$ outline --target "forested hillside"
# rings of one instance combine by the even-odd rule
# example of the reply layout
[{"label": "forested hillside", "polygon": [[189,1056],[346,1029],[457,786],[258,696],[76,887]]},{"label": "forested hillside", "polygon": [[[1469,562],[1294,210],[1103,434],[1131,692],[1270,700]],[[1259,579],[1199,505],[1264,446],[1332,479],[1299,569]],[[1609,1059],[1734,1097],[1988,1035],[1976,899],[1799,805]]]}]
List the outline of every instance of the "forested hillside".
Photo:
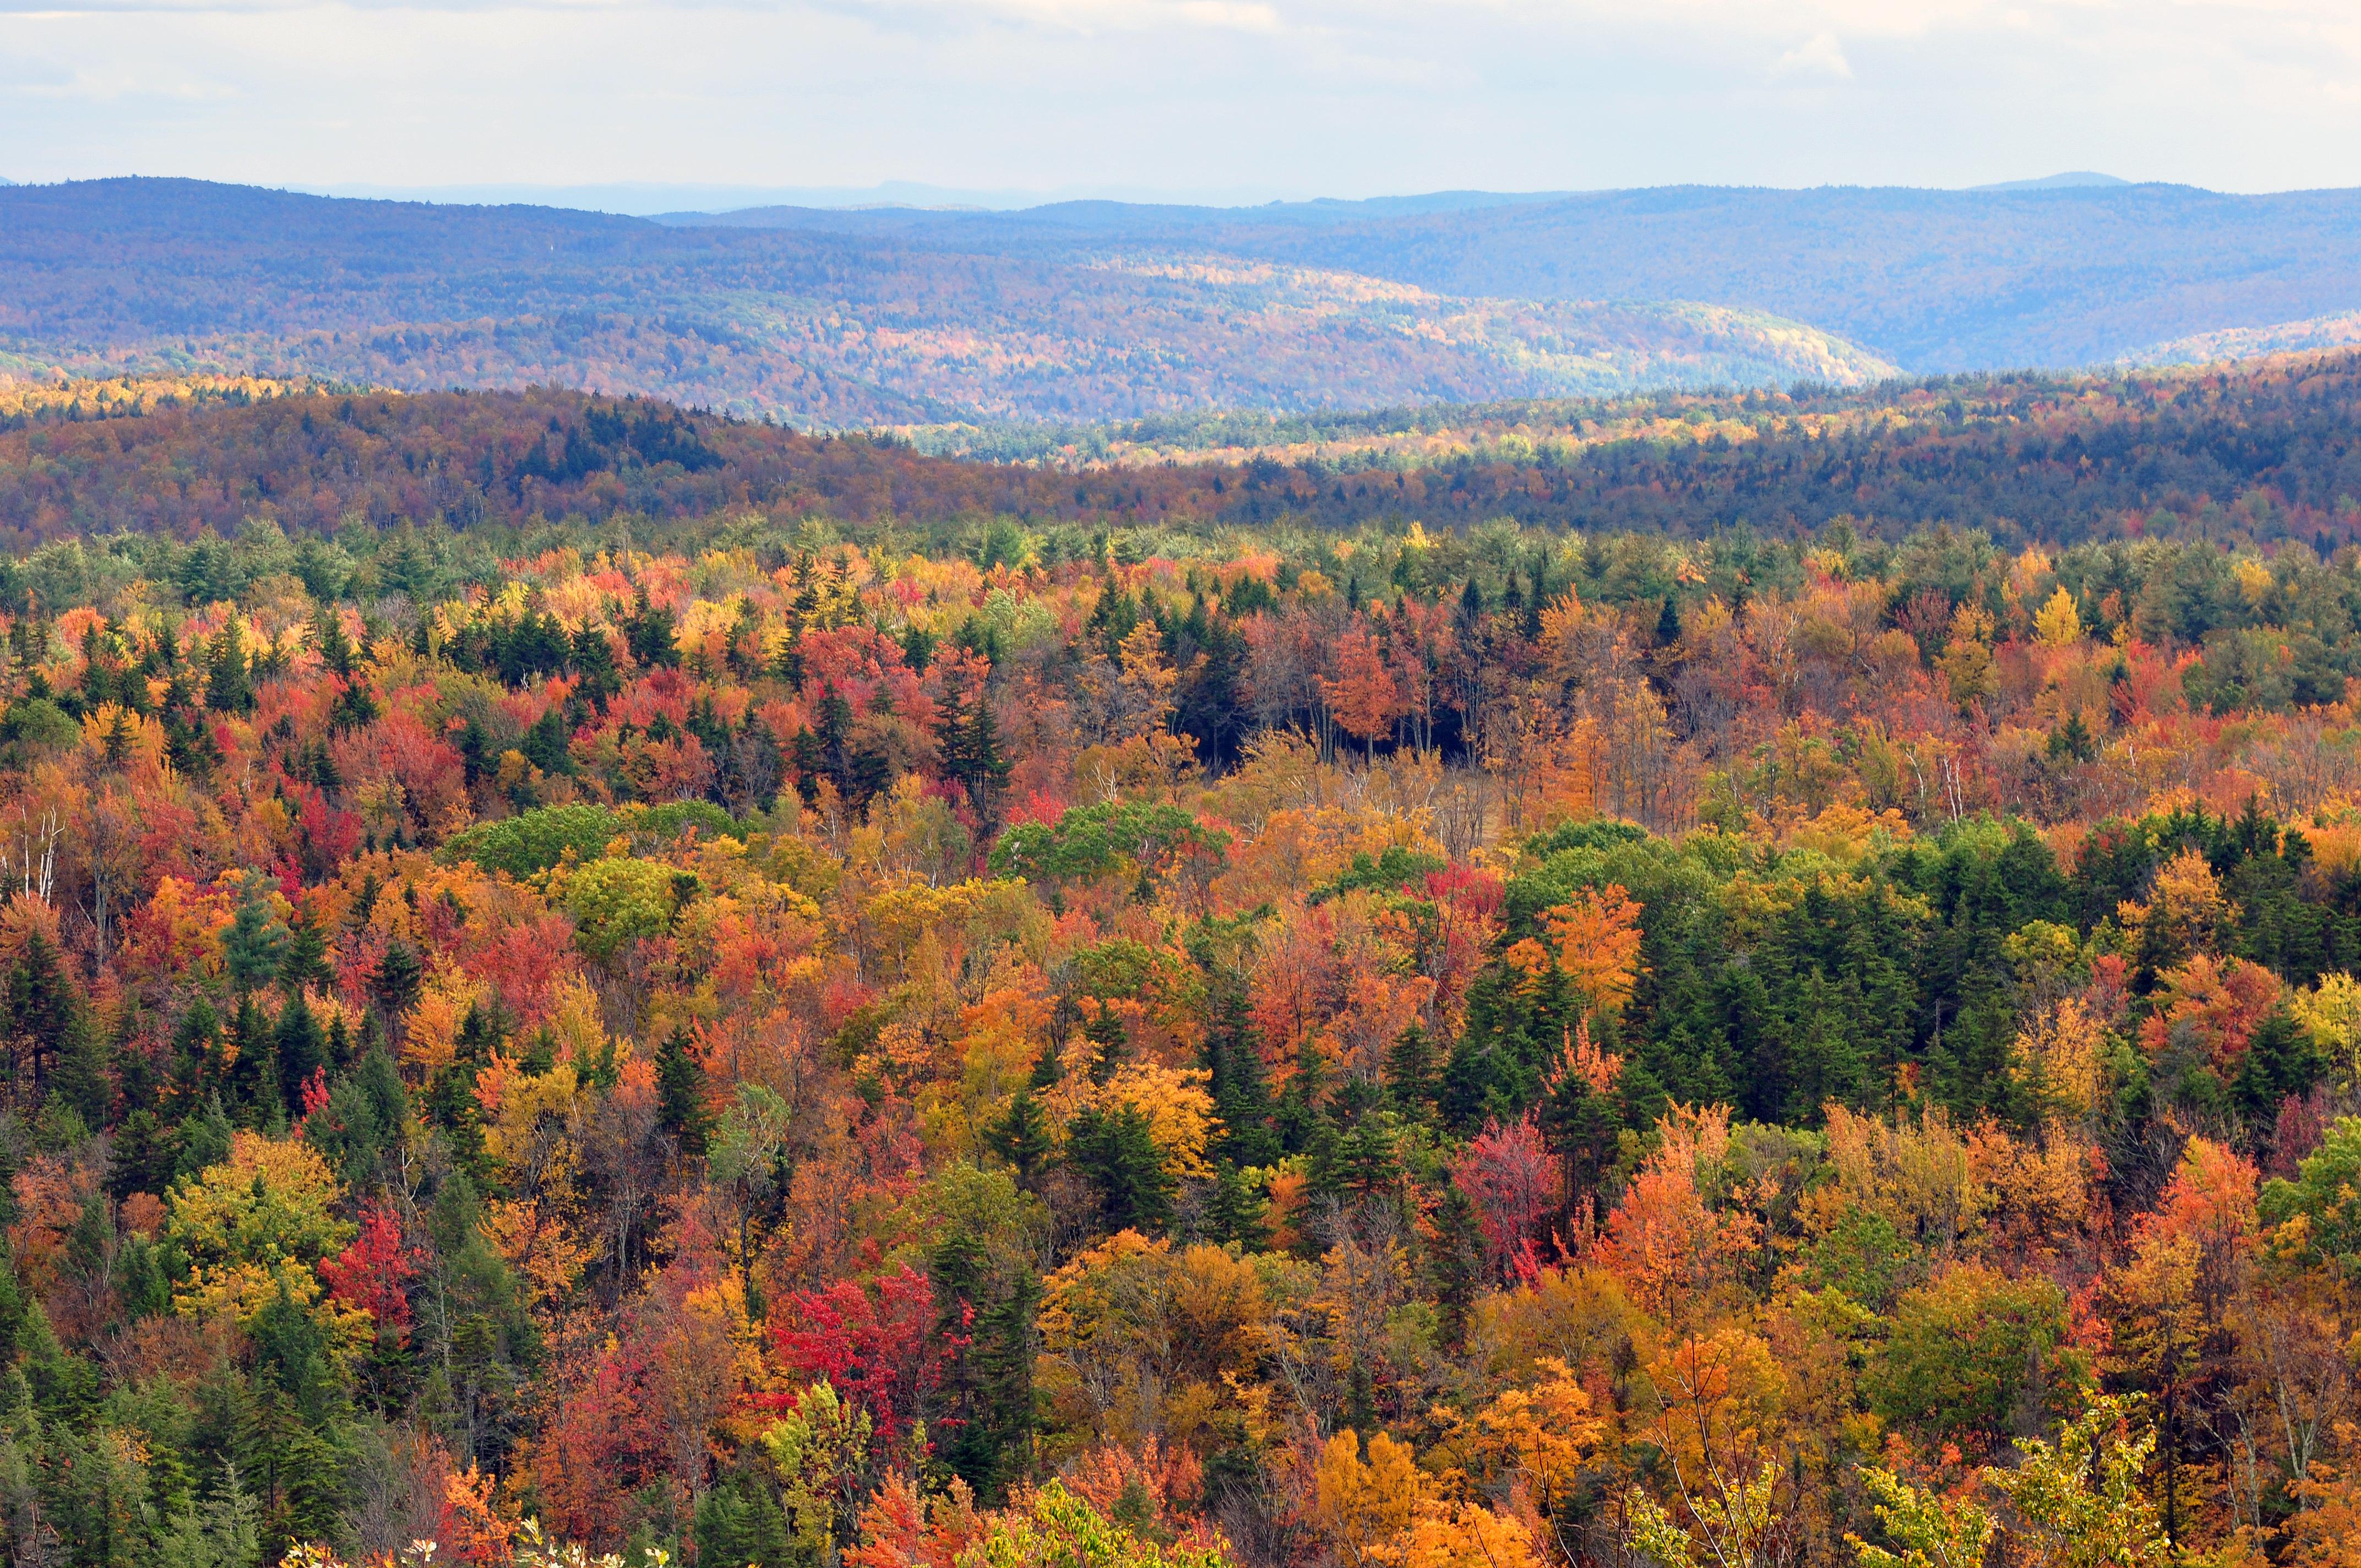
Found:
[{"label": "forested hillside", "polygon": [[2361,252],[2361,192],[2323,191],[2247,196],[2155,184],[2018,191],[1949,192],[1896,188],[1746,189],[1699,187],[1600,192],[1488,203],[1444,198],[1424,210],[1402,202],[1307,203],[1235,210],[1076,203],[994,214],[782,210],[670,221],[775,225],[811,233],[874,234],[956,252],[1052,256],[1115,246],[1176,247],[1381,278],[1447,294],[1542,300],[1685,299],[1767,312],[1835,333],[1915,373],[2101,364],[2198,334],[2262,328],[2361,309],[2354,266]]},{"label": "forested hillside", "polygon": [[1889,364],[1816,330],[1735,308],[1444,297],[1411,286],[1317,269],[1206,257],[1201,249],[1084,250],[1055,255],[956,254],[880,237],[699,228],[552,209],[342,201],[192,181],[131,179],[10,189],[0,203],[0,370],[312,376],[411,389],[577,386],[834,428],[947,420],[1090,420],[1234,407],[1279,410],[1814,381],[1856,384],[1890,374]]},{"label": "forested hillside", "polygon": [[[28,551],[0,567],[0,1520],[14,1561],[61,1568],[1692,1568],[1697,1564],[2349,1564],[2361,1556],[2361,553],[2345,541],[2349,362],[2225,378],[1960,384],[1862,400],[1591,408],[1560,447],[1508,446],[1520,410],[1461,412],[1482,460],[1089,469],[973,464],[571,394],[408,397],[219,381],[70,388],[13,400],[0,468]],[[1934,461],[2011,536],[1874,504]],[[1512,480],[1588,498],[1580,530],[1508,516]],[[1741,528],[1729,498],[1795,498]]]},{"label": "forested hillside", "polygon": [[1837,521],[1887,538],[1949,522],[2014,543],[2136,537],[2151,532],[2334,546],[2353,536],[2361,490],[2361,356],[2304,356],[2225,371],[2153,371],[2116,378],[1981,377],[1878,389],[1443,408],[1271,420],[1235,416],[1024,434],[964,427],[918,432],[928,442],[1027,460],[983,464],[931,455],[894,438],[816,436],[644,402],[553,392],[406,396],[201,378],[0,398],[0,531],[18,546],[121,527],[229,532],[249,515],[314,532],[359,523],[517,527],[538,518],[676,520],[741,507],[869,526],[891,519],[939,544],[983,515],[1014,515],[1078,551],[1091,529],[1294,524],[1348,530],[1374,521],[1456,528],[1499,517],[1598,531],[1643,526],[1694,539],[1741,525],[1774,534]]}]

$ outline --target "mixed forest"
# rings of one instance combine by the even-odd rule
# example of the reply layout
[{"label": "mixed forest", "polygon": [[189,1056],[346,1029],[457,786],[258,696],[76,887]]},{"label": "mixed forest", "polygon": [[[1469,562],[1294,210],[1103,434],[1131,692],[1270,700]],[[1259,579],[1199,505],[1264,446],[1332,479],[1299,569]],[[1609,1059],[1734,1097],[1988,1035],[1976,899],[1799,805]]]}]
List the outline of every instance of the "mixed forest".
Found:
[{"label": "mixed forest", "polygon": [[[2346,364],[2255,373],[1593,410],[1552,439],[1436,459],[996,466],[573,395],[411,397],[273,386],[78,387],[10,405],[0,488],[21,548],[0,569],[0,1525],[12,1563],[51,1568],[1614,1568],[2354,1563],[2361,1540],[2361,552],[2351,543]],[[2011,505],[1940,519],[1880,504],[1914,464],[1948,462]],[[1582,515],[1423,511],[1415,497],[1510,495],[1581,494]],[[1811,507],[1715,510],[1716,475],[1778,473]]]},{"label": "mixed forest", "polygon": [[[1286,410],[1824,380],[1855,385],[1895,373],[1890,361],[1819,330],[1741,305],[1441,294],[1399,280],[1265,258],[1216,255],[1185,238],[1139,245],[944,248],[888,236],[666,225],[584,211],[341,200],[178,180],[108,180],[0,190],[0,374],[315,376],[410,390],[576,386],[840,428],[933,420],[1094,420],[1237,407]],[[2250,314],[2206,313],[2195,325],[2257,325]]]}]

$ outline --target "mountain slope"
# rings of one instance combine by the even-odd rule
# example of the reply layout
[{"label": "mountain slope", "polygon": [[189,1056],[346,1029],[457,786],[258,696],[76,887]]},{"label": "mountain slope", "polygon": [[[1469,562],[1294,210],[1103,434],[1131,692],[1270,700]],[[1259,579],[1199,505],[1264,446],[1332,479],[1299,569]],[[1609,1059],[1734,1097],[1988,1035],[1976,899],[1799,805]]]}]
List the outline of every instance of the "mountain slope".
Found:
[{"label": "mountain slope", "polygon": [[1893,366],[1812,329],[1746,310],[1463,298],[1318,267],[1224,260],[1170,247],[1082,247],[996,255],[907,243],[891,235],[675,226],[580,212],[343,201],[184,181],[121,180],[0,192],[0,351],[27,365],[83,373],[187,368],[340,378],[409,389],[567,384],[828,425],[1102,419],[1236,407],[1276,410],[1617,392],[1645,385],[1858,384],[1894,374]]},{"label": "mountain slope", "polygon": [[1789,191],[1694,187],[1598,192],[1408,214],[1376,203],[1312,203],[1233,211],[1074,203],[1004,214],[773,210],[713,221],[763,223],[807,233],[891,234],[902,242],[970,253],[1054,257],[1115,244],[1187,248],[1385,278],[1446,294],[1541,300],[1686,299],[1806,321],[1916,372],[2093,364],[2191,334],[2255,327],[2361,308],[2361,191],[2239,196],[2155,184],[1978,192],[1844,188]]},{"label": "mountain slope", "polygon": [[1139,427],[1104,433],[1103,461],[990,462],[924,454],[899,440],[818,436],[641,401],[613,402],[572,392],[379,394],[175,384],[175,400],[115,396],[0,406],[0,546],[131,527],[187,535],[262,515],[310,531],[408,522],[523,528],[543,518],[681,520],[744,510],[922,529],[932,538],[962,537],[995,515],[1038,529],[1102,530],[1298,522],[1345,532],[1374,524],[1461,528],[1504,518],[1597,531],[1642,528],[1701,537],[1748,526],[1780,532],[1846,518],[1861,532],[1893,535],[1942,523],[2054,543],[2170,532],[2345,543],[2361,531],[2361,353],[2265,361],[2236,372],[2160,370],[2102,377],[2019,376],[1837,391],[1439,408],[1258,422],[1231,417],[1189,432]]}]

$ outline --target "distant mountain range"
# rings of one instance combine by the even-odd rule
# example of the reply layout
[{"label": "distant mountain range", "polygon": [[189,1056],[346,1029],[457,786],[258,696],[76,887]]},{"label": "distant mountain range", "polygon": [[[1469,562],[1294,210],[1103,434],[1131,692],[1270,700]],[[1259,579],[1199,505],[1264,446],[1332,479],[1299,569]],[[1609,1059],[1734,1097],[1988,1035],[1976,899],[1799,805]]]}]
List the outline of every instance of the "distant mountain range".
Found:
[{"label": "distant mountain range", "polygon": [[2251,345],[2342,342],[2333,323],[2361,311],[2361,192],[2246,196],[2070,175],[1986,191],[1684,188],[1523,197],[1475,192],[1236,208],[1070,202],[1010,211],[774,206],[644,219],[554,208],[343,200],[182,181],[103,181],[0,190],[0,374],[204,368],[320,377],[399,388],[573,386],[831,426],[1097,422],[1235,408],[1277,412],[1813,381],[1854,386],[1898,375],[2202,356]]},{"label": "distant mountain range", "polygon": [[949,251],[1060,257],[1123,247],[1192,250],[1350,272],[1455,295],[1534,300],[1684,299],[1760,312],[1813,325],[1916,373],[2092,365],[2200,333],[2268,327],[2361,308],[2361,191],[2333,191],[2241,197],[2177,185],[2074,184],[2035,190],[1959,192],[1851,187],[1797,191],[1687,186],[1483,203],[1445,196],[1423,212],[1395,203],[1308,203],[1242,210],[1064,203],[1010,213],[774,209],[664,220],[880,236]]}]

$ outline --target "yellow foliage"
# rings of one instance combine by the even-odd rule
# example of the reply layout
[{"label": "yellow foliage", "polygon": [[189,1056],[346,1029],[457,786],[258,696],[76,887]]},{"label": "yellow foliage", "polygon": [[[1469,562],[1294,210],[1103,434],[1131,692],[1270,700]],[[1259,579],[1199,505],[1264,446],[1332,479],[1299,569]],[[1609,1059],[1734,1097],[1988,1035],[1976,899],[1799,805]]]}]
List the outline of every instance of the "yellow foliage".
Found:
[{"label": "yellow foliage", "polygon": [[1382,1431],[1372,1437],[1365,1461],[1357,1434],[1348,1429],[1331,1438],[1322,1451],[1315,1479],[1314,1517],[1332,1544],[1355,1563],[1394,1562],[1389,1551],[1432,1498],[1433,1480],[1418,1470],[1411,1449]]},{"label": "yellow foliage", "polygon": [[449,1064],[455,1058],[457,1036],[470,1009],[480,1000],[480,988],[471,980],[456,972],[436,977],[425,985],[406,1019],[402,1052],[404,1058],[432,1073]]},{"label": "yellow foliage", "polygon": [[1541,1361],[1542,1380],[1530,1388],[1510,1388],[1477,1415],[1470,1442],[1472,1454],[1494,1470],[1513,1472],[1538,1503],[1566,1495],[1606,1429],[1590,1398],[1565,1361],[1553,1356]]},{"label": "yellow foliage", "polygon": [[1365,1460],[1357,1435],[1349,1430],[1332,1437],[1323,1449],[1315,1473],[1313,1517],[1343,1561],[1387,1568],[1536,1568],[1540,1560],[1526,1525],[1474,1503],[1455,1503],[1443,1497],[1434,1478],[1419,1470],[1410,1448],[1381,1431],[1371,1438]]},{"label": "yellow foliage", "polygon": [[1831,1227],[1848,1210],[1857,1208],[1884,1217],[1901,1234],[1947,1252],[1980,1225],[1993,1196],[1977,1179],[1968,1139],[1939,1108],[1927,1108],[1916,1123],[1898,1117],[1889,1122],[1831,1104],[1827,1110],[1828,1163],[1838,1180],[1806,1199],[1806,1208]]},{"label": "yellow foliage", "polygon": [[2361,1081],[2361,981],[2346,972],[2324,974],[2313,989],[2292,993],[2289,1004],[2290,1014],[2311,1035],[2322,1053],[2336,1063],[2348,1081]]},{"label": "yellow foliage", "polygon": [[350,1243],[357,1228],[335,1215],[341,1186],[318,1153],[301,1140],[275,1142],[242,1129],[234,1135],[229,1158],[176,1184],[170,1197],[166,1232],[190,1263],[189,1279],[173,1292],[175,1310],[190,1317],[230,1316],[243,1324],[269,1304],[282,1288],[297,1306],[309,1307],[321,1297],[321,1283],[313,1267]]},{"label": "yellow foliage", "polygon": [[2069,996],[2036,1014],[2021,1030],[2014,1046],[2010,1074],[2019,1082],[2036,1085],[2062,1111],[2076,1117],[2090,1114],[2099,1104],[2104,1091],[2104,1031],[2080,998]]},{"label": "yellow foliage", "polygon": [[2036,629],[2038,639],[2048,647],[2062,649],[2079,643],[2084,634],[2074,598],[2061,586],[2036,616]]},{"label": "yellow foliage", "polygon": [[2140,953],[2158,969],[2169,968],[2191,953],[2213,951],[2222,933],[2238,919],[2238,907],[2224,897],[2218,879],[2204,855],[2193,849],[2184,849],[2156,872],[2147,903],[2125,902],[2118,906],[2118,919]]}]

